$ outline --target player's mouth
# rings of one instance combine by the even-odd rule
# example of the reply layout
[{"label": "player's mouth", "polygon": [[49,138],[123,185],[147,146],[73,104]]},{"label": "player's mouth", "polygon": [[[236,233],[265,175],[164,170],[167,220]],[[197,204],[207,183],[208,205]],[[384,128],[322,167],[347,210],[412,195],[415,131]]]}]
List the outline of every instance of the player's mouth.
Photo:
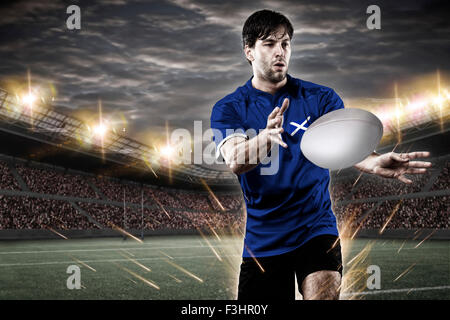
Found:
[{"label": "player's mouth", "polygon": [[281,62],[278,62],[274,64],[275,69],[279,69],[281,70],[286,66],[285,63]]}]

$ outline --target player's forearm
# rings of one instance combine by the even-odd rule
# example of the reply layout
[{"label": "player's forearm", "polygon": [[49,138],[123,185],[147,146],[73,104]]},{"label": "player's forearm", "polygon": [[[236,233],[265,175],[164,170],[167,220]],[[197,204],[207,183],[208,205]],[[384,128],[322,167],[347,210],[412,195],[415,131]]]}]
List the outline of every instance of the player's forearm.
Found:
[{"label": "player's forearm", "polygon": [[271,143],[267,135],[267,131],[263,130],[256,136],[251,139],[241,143],[235,146],[232,150],[229,162],[227,163],[231,170],[236,174],[241,174],[249,171],[258,166],[261,161],[266,158],[271,147]]},{"label": "player's forearm", "polygon": [[374,163],[375,159],[379,156],[379,154],[375,152],[374,152],[360,162],[354,165],[355,168],[365,173],[373,174],[374,172],[373,167],[374,169]]}]

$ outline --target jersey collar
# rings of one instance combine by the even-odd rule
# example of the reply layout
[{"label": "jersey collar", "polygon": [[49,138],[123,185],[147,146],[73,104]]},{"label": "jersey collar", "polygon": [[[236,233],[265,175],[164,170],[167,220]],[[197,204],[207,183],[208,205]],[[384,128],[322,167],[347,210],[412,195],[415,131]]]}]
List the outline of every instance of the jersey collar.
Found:
[{"label": "jersey collar", "polygon": [[267,92],[262,91],[253,87],[252,82],[253,76],[247,81],[246,86],[249,91],[252,95],[265,96],[271,98],[273,98],[280,95],[285,93],[288,92],[292,95],[295,95],[299,88],[299,85],[295,79],[293,78],[288,74],[287,75],[287,81],[285,85],[281,88],[273,95]]}]

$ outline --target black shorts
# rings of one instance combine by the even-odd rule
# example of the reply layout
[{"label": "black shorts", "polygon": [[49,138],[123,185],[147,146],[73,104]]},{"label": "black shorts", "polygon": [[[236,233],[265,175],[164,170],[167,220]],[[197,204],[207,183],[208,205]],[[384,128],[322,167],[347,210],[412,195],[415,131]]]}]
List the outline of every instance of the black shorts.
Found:
[{"label": "black shorts", "polygon": [[249,258],[244,257],[241,266],[238,289],[238,300],[252,300],[256,299],[277,300],[295,300],[295,274],[297,278],[298,287],[301,293],[302,284],[306,276],[314,272],[323,270],[338,271],[342,276],[342,263],[340,242],[336,236],[332,235],[320,235],[310,240],[300,247],[290,252],[283,254],[269,257]]}]

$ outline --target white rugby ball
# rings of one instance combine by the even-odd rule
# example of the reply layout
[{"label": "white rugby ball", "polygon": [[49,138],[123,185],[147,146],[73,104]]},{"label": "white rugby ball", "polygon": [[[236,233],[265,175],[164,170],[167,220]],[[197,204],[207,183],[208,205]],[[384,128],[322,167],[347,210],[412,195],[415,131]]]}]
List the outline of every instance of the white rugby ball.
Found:
[{"label": "white rugby ball", "polygon": [[372,113],[361,109],[351,108],[346,108],[330,112],[320,117],[309,126],[303,135],[300,146],[302,152],[308,160],[320,167],[326,168],[332,170],[344,169],[352,166],[364,159],[373,152],[378,145],[383,135],[383,126],[380,120]]}]

